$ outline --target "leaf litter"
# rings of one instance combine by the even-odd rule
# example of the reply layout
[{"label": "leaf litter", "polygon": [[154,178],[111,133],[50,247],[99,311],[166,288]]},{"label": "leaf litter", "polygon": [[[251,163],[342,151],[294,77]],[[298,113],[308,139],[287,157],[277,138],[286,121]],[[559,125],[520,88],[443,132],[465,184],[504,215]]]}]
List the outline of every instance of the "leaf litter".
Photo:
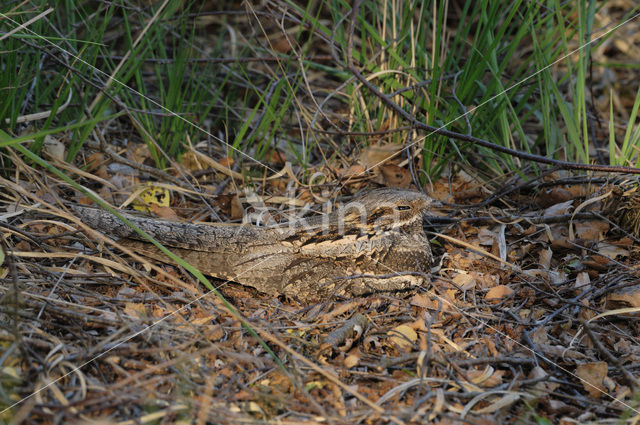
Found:
[{"label": "leaf litter", "polygon": [[[283,369],[220,301],[184,270],[149,260],[80,224],[64,207],[70,203],[91,204],[90,199],[42,169],[34,168],[9,149],[1,154],[16,164],[15,177],[0,180],[1,277],[2,289],[0,344],[3,352],[2,391],[23,396],[42,390],[18,409],[33,422],[72,421],[109,417],[116,424],[135,417],[139,422],[260,423],[484,423],[532,422],[542,417],[555,424],[619,419],[637,409],[638,342],[640,205],[637,179],[551,173],[537,186],[525,185],[487,205],[475,206],[518,180],[487,182],[467,167],[422,187],[445,206],[434,210],[428,224],[438,262],[427,274],[429,285],[406,292],[370,295],[353,299],[334,298],[309,306],[284,297],[272,298],[231,282],[214,282],[283,362]],[[324,178],[304,185],[283,151],[273,148],[265,158],[278,172],[257,175],[222,151],[213,154],[196,143],[170,172],[141,167],[151,158],[147,145],[133,142],[121,156],[115,146],[87,145],[83,162],[65,165],[75,179],[115,206],[132,204],[161,219],[265,224],[319,211],[321,202],[336,199],[332,189],[344,184],[343,196],[376,185],[417,188],[410,168],[420,168],[400,154],[402,148],[379,137],[357,153],[304,170]],[[53,160],[64,157],[61,140],[49,138],[45,148]],[[279,52],[291,49],[289,36],[273,40]],[[565,184],[556,183],[575,176],[579,181]],[[466,208],[450,207],[446,204],[465,204]],[[152,197],[139,196],[150,188]],[[380,131],[395,126],[387,122]]]},{"label": "leaf litter", "polygon": [[[35,169],[25,164],[19,181],[0,181],[8,189],[3,198],[4,205],[20,205],[3,232],[9,253],[2,268],[16,268],[19,316],[6,315],[22,325],[18,333],[3,332],[4,345],[20,342],[49,367],[13,369],[19,380],[32,379],[34,389],[62,377],[38,395],[37,404],[63,406],[73,402],[77,412],[117,415],[124,400],[140,400],[132,405],[152,405],[177,418],[186,406],[216,406],[223,422],[267,420],[285,415],[293,420],[329,415],[334,419],[389,421],[392,416],[406,422],[426,420],[434,412],[496,423],[503,418],[526,418],[533,404],[550,419],[586,410],[597,418],[625,410],[609,396],[631,404],[633,392],[617,367],[625,367],[633,374],[638,364],[636,310],[640,305],[633,222],[610,215],[606,226],[601,219],[569,219],[576,208],[593,194],[537,209],[519,209],[522,220],[504,224],[498,217],[509,216],[526,195],[520,192],[504,200],[507,207],[486,207],[469,214],[466,210],[441,208],[432,212],[434,240],[441,234],[479,248],[473,252],[445,238],[434,248],[442,263],[430,279],[431,285],[404,293],[374,294],[353,300],[330,299],[316,305],[304,305],[291,298],[268,298],[252,289],[229,282],[216,282],[217,287],[253,325],[319,366],[316,370],[274,346],[286,373],[215,297],[185,271],[119,252],[118,243],[85,230],[80,233],[68,214],[53,203],[70,192],[50,175],[44,188]],[[213,185],[201,187],[212,207],[227,220],[239,219],[231,204],[247,213],[262,203],[276,220],[286,219],[278,207],[292,196],[300,196],[294,204],[299,209],[318,206],[303,189],[275,183],[265,186],[273,195],[215,194]],[[186,220],[201,213],[200,198],[174,187],[169,205],[175,219]],[[628,309],[592,321],[590,326],[602,345],[597,349],[582,330],[582,323],[607,310]],[[109,197],[127,203],[140,187],[136,180]],[[32,413],[45,419],[58,408],[42,407]],[[470,218],[483,216],[496,218],[477,227]],[[619,366],[608,363],[602,349],[619,358]],[[567,217],[564,222],[544,223],[545,217]],[[522,270],[506,267],[494,258],[519,266]],[[447,214],[453,223],[436,225]],[[348,391],[327,377],[335,375]],[[81,194],[74,194],[70,200],[83,203]],[[327,193],[322,187],[310,188],[313,193]],[[158,200],[166,203],[165,189]],[[89,154],[88,162],[101,157]],[[362,400],[380,408],[378,412]],[[88,382],[86,390],[78,382]]]}]

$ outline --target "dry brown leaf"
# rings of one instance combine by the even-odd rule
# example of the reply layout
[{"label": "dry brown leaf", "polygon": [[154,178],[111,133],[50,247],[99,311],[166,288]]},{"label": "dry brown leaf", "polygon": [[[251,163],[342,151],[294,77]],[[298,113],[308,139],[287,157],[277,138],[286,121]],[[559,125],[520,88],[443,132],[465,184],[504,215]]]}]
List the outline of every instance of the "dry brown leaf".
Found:
[{"label": "dry brown leaf", "polygon": [[549,342],[547,327],[541,326],[536,331],[531,334],[530,335],[531,340],[537,345],[544,344],[548,344]]},{"label": "dry brown leaf", "polygon": [[44,141],[42,150],[44,154],[54,159],[62,162],[65,158],[65,145],[57,139],[50,135],[46,135]]},{"label": "dry brown leaf", "polygon": [[496,274],[482,273],[472,272],[473,275],[475,275],[476,287],[480,289],[488,289],[494,287],[500,283],[500,275]]},{"label": "dry brown leaf", "polygon": [[106,159],[104,154],[100,152],[95,152],[86,157],[85,164],[85,169],[90,172],[92,172],[96,169],[104,165]]},{"label": "dry brown leaf", "polygon": [[557,224],[555,225],[551,225],[547,227],[544,237],[540,238],[547,242],[551,242],[551,246],[552,250],[557,248],[564,249],[576,249],[575,244],[579,243],[579,241],[574,241],[573,245],[568,242],[568,235],[567,228],[565,224],[561,225]]},{"label": "dry brown leaf", "polygon": [[540,251],[539,256],[539,262],[541,267],[546,270],[549,270],[551,266],[551,260],[553,255],[553,251],[549,248]]},{"label": "dry brown leaf", "polygon": [[575,289],[580,289],[581,291],[586,289],[585,287],[589,285],[590,285],[591,281],[588,273],[586,272],[581,272],[576,276],[576,280],[574,286]]},{"label": "dry brown leaf", "polygon": [[435,199],[440,201],[444,201],[451,198],[452,195],[450,191],[450,187],[447,181],[438,180],[434,183],[430,192],[431,197]]},{"label": "dry brown leaf", "polygon": [[204,333],[204,337],[205,337],[207,341],[217,341],[223,338],[226,334],[226,332],[224,328],[220,325],[212,325],[206,327]]},{"label": "dry brown leaf", "polygon": [[231,205],[233,200],[236,195],[232,194],[222,194],[215,197],[215,202],[218,207],[222,212],[224,214],[228,216],[231,214]]},{"label": "dry brown leaf", "polygon": [[619,256],[624,257],[628,257],[630,252],[626,249],[606,242],[599,242],[598,245],[598,253],[601,255],[610,259],[615,259]]},{"label": "dry brown leaf", "polygon": [[[626,355],[631,353],[632,352],[632,345],[630,341],[623,337],[622,336],[613,346],[613,347],[617,353],[620,353]],[[633,349],[635,349],[634,345]]]},{"label": "dry brown leaf", "polygon": [[454,196],[456,203],[473,203],[475,200],[484,198],[486,194],[486,189],[481,186],[477,186],[470,189],[464,190],[454,190]]},{"label": "dry brown leaf", "polygon": [[560,357],[564,359],[583,359],[586,357],[585,354],[575,350],[567,349],[565,346],[559,345],[540,344],[538,347],[544,354],[550,357]]},{"label": "dry brown leaf", "polygon": [[[528,377],[530,380],[536,379],[541,381],[534,383],[534,394],[537,394],[541,396],[549,393],[555,390],[561,385],[557,383],[551,382],[551,377],[544,369],[539,366],[535,366],[531,371]],[[540,379],[547,377],[547,380],[542,380]]]},{"label": "dry brown leaf", "polygon": [[132,146],[134,147],[126,150],[128,159],[140,164],[144,163],[144,161],[151,158],[151,154],[147,145],[143,143],[139,143]]},{"label": "dry brown leaf", "polygon": [[149,207],[150,211],[155,215],[161,218],[169,220],[174,220],[178,218],[176,212],[170,207],[166,206],[162,206],[155,204],[151,204]]},{"label": "dry brown leaf", "polygon": [[583,240],[596,241],[596,242],[602,240],[604,236],[603,235],[607,233],[610,227],[609,223],[601,220],[597,221],[593,220],[594,221],[576,222],[573,223],[575,231],[575,236]]},{"label": "dry brown leaf", "polygon": [[473,273],[469,273],[462,271],[453,277],[452,281],[462,290],[469,290],[474,288],[476,283],[476,275]]},{"label": "dry brown leaf", "polygon": [[474,369],[470,370],[466,373],[467,377],[471,382],[475,384],[483,387],[488,388],[494,387],[502,384],[502,378],[505,372],[500,370],[496,371],[492,367],[488,366],[483,370],[478,370]]},{"label": "dry brown leaf", "polygon": [[528,276],[535,277],[541,277],[547,279],[554,284],[558,284],[562,283],[566,281],[566,273],[562,270],[554,270],[532,269],[524,270],[523,273]]},{"label": "dry brown leaf", "polygon": [[287,34],[284,34],[276,39],[271,41],[271,45],[272,49],[280,53],[287,53],[291,51],[295,42],[293,38]]},{"label": "dry brown leaf", "polygon": [[368,147],[362,152],[359,159],[361,164],[368,169],[374,168],[384,163],[397,153],[403,149],[402,145],[394,144],[375,144]]},{"label": "dry brown leaf", "polygon": [[361,299],[355,299],[357,300],[347,301],[347,302],[335,305],[333,309],[329,312],[324,312],[319,319],[322,323],[330,322],[337,316],[347,313],[351,314],[353,311],[357,311],[357,308],[365,301]]},{"label": "dry brown leaf", "polygon": [[450,289],[447,289],[443,292],[442,296],[443,300],[443,304],[447,306],[454,305],[455,301],[455,298],[458,293],[458,289],[452,289],[454,288]]},{"label": "dry brown leaf", "polygon": [[492,246],[497,239],[498,237],[497,233],[492,231],[485,227],[482,227],[478,232],[477,236],[479,241],[479,244],[485,246]]},{"label": "dry brown leaf", "polygon": [[139,319],[143,319],[147,317],[147,313],[145,305],[141,303],[137,303],[127,302],[124,309],[125,312],[129,317]]},{"label": "dry brown leaf", "polygon": [[605,362],[591,362],[589,363],[581,364],[576,369],[576,374],[581,380],[583,387],[592,398],[599,398],[604,394],[606,394],[606,388],[604,385],[604,381],[607,376],[608,368],[608,364]]},{"label": "dry brown leaf", "polygon": [[386,164],[382,164],[380,168],[385,181],[389,187],[409,188],[412,183],[412,179],[411,174],[409,170],[398,166],[397,165],[385,163]]},{"label": "dry brown leaf", "polygon": [[606,302],[607,308],[612,309],[628,307],[640,307],[640,285],[632,286],[618,289],[612,292],[607,295]]},{"label": "dry brown leaf", "polygon": [[239,219],[243,217],[244,210],[243,209],[238,196],[235,194],[225,194],[223,195],[218,195],[216,198],[216,203],[217,205],[223,213],[233,219]]},{"label": "dry brown leaf", "polygon": [[229,168],[233,166],[234,162],[234,159],[231,157],[227,157],[229,156],[221,158],[219,161],[217,161],[220,166]]},{"label": "dry brown leaf", "polygon": [[544,208],[557,204],[566,202],[566,201],[574,199],[570,191],[563,188],[555,188],[543,191],[536,197],[536,202],[539,207]]},{"label": "dry brown leaf", "polygon": [[413,327],[407,324],[403,324],[398,326],[387,332],[387,334],[389,337],[389,341],[397,346],[401,349],[405,351],[410,351],[414,344],[417,340],[417,334]]},{"label": "dry brown leaf", "polygon": [[284,166],[286,162],[286,157],[284,153],[277,149],[271,149],[267,154],[265,157],[266,161],[280,166]]},{"label": "dry brown leaf", "polygon": [[514,290],[509,287],[505,285],[499,285],[490,289],[485,296],[485,299],[489,301],[497,302],[504,298],[508,297],[514,293]]},{"label": "dry brown leaf", "polygon": [[344,360],[344,366],[347,368],[351,368],[357,366],[359,363],[361,358],[361,354],[358,348],[356,347],[351,350]]},{"label": "dry brown leaf", "polygon": [[193,172],[204,169],[203,165],[198,159],[198,158],[193,151],[187,151],[181,155],[180,160],[180,164],[188,170]]},{"label": "dry brown leaf", "polygon": [[434,296],[429,296],[422,294],[415,294],[410,301],[411,305],[422,308],[430,310],[438,310],[442,306],[442,302],[441,302]]},{"label": "dry brown leaf", "polygon": [[359,164],[355,164],[347,168],[342,168],[335,170],[336,176],[343,178],[350,178],[363,177],[365,174],[365,167]]},{"label": "dry brown leaf", "polygon": [[543,214],[544,217],[554,216],[568,214],[570,213],[572,208],[573,200],[568,201],[556,204],[546,209]]}]

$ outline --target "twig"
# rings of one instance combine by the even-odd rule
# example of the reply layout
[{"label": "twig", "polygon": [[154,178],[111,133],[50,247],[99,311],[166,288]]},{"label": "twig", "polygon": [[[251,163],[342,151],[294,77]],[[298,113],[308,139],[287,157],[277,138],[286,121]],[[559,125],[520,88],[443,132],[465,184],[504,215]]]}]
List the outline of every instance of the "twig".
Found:
[{"label": "twig", "polygon": [[571,214],[566,214],[551,216],[542,216],[538,215],[534,216],[519,215],[515,216],[503,216],[481,217],[447,217],[429,216],[425,217],[425,221],[430,225],[445,224],[452,224],[461,222],[470,223],[491,223],[506,222],[512,224],[516,222],[524,221],[531,224],[549,224],[567,222],[572,219],[600,219],[601,217],[598,213],[586,212],[573,215]]},{"label": "twig", "polygon": [[329,345],[330,347],[335,348],[345,343],[346,340],[352,338],[357,339],[362,335],[368,323],[367,317],[360,313],[356,313],[340,327],[333,331],[324,339],[324,343]]}]

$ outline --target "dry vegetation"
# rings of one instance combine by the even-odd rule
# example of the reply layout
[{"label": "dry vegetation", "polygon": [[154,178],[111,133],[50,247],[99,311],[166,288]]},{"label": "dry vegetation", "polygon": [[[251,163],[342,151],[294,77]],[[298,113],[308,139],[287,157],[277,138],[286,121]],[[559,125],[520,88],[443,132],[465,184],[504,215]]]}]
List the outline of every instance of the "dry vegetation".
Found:
[{"label": "dry vegetation", "polygon": [[[407,127],[397,134],[388,131],[408,125],[379,99],[354,95],[353,103],[334,100],[347,95],[341,80],[319,70],[307,71],[301,81],[316,97],[298,94],[290,99],[291,111],[275,122],[282,131],[259,130],[274,143],[239,147],[241,156],[216,138],[233,141],[222,126],[195,137],[181,134],[187,150],[164,170],[156,167],[158,157],[135,113],[123,107],[126,114],[98,124],[71,163],[62,156],[71,136],[63,131],[47,137],[42,156],[73,180],[114,205],[138,205],[146,198],[151,214],[167,219],[226,222],[284,220],[290,215],[320,209],[321,203],[376,186],[418,187],[445,204],[432,212],[427,225],[437,260],[423,287],[408,292],[376,294],[352,299],[331,298],[311,306],[286,297],[272,298],[232,282],[211,281],[237,313],[184,269],[149,261],[81,223],[68,209],[69,204],[91,204],[93,200],[50,169],[10,146],[1,149],[0,241],[5,257],[0,269],[0,410],[0,423],[73,423],[104,418],[107,423],[272,423],[276,424],[435,423],[635,423],[640,415],[638,395],[640,278],[636,178],[617,174],[575,173],[513,158],[514,168],[498,170],[489,167],[508,162],[493,153],[491,162],[467,145],[469,161],[453,156],[448,165],[427,177],[423,150],[394,142],[421,140],[427,131]],[[255,85],[265,84],[281,65],[297,71],[295,54],[290,64],[266,59],[268,49],[287,54],[296,49],[278,16],[273,2],[221,20],[218,14],[202,16],[198,24],[216,31],[228,24],[232,39],[257,31],[255,60],[246,58]],[[611,128],[622,138],[633,107],[638,79],[638,67],[594,67],[589,92],[593,140],[608,140]],[[640,61],[640,20],[634,19],[592,55],[595,63]],[[629,6],[621,0],[596,16],[596,29],[620,21]],[[238,135],[244,122],[258,123],[248,99],[228,120]],[[365,98],[379,103],[365,126],[353,125],[365,115],[357,104]],[[314,53],[318,62],[334,60],[327,41],[318,36]],[[612,151],[592,143],[590,162],[605,163]],[[292,149],[306,158],[301,166],[288,147],[298,138],[314,144]],[[608,127],[610,94],[616,111],[616,126]],[[543,130],[532,122],[524,124],[524,135],[535,135]],[[40,128],[35,123],[20,128],[23,136]],[[373,133],[361,135],[347,133],[367,129]],[[261,158],[249,162],[243,155]]]}]

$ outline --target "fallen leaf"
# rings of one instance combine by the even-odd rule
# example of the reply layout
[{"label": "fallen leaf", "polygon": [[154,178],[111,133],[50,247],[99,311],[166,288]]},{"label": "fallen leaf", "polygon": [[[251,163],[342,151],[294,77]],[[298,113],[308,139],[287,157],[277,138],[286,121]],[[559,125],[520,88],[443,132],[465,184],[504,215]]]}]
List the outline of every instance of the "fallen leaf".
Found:
[{"label": "fallen leaf", "polygon": [[475,274],[462,271],[453,277],[452,281],[462,290],[469,290],[475,288],[476,278]]},{"label": "fallen leaf", "polygon": [[549,374],[542,368],[539,366],[535,366],[529,374],[528,378],[532,380],[540,380],[533,385],[534,394],[541,396],[543,396],[555,390],[561,385],[548,379],[542,379],[545,378],[550,378]]},{"label": "fallen leaf", "polygon": [[409,325],[404,324],[398,326],[391,330],[387,332],[390,341],[401,349],[409,351],[413,346],[413,345],[417,340],[417,334],[415,330]]},{"label": "fallen leaf", "polygon": [[528,276],[535,277],[542,277],[547,279],[553,283],[554,285],[562,283],[566,281],[566,273],[562,270],[555,270],[533,269],[525,270],[524,269],[523,273]]},{"label": "fallen leaf", "polygon": [[284,166],[286,162],[286,158],[285,154],[278,149],[271,149],[267,154],[264,159],[269,162],[277,165]]},{"label": "fallen leaf", "polygon": [[196,171],[201,170],[205,168],[193,151],[187,151],[180,156],[180,164],[184,167],[190,171]]},{"label": "fallen leaf", "polygon": [[544,208],[571,200],[571,202],[574,198],[570,191],[562,188],[555,188],[542,191],[538,195],[535,199],[538,207]]},{"label": "fallen leaf", "polygon": [[139,143],[132,146],[130,145],[126,151],[127,157],[137,163],[142,164],[147,160],[151,158],[151,156],[148,145],[145,143]]},{"label": "fallen leaf", "polygon": [[628,257],[630,252],[626,249],[606,242],[599,242],[598,245],[598,253],[601,255],[610,259],[614,259],[619,256],[624,257]]},{"label": "fallen leaf", "polygon": [[244,210],[240,201],[239,197],[236,195],[232,198],[231,205],[230,218],[234,220],[238,219],[243,218],[244,212]]},{"label": "fallen leaf", "polygon": [[572,208],[573,200],[568,201],[556,204],[546,209],[543,214],[544,217],[554,216],[568,214]]},{"label": "fallen leaf", "polygon": [[514,293],[514,290],[509,287],[505,285],[499,285],[490,289],[485,296],[485,300],[497,302],[504,298],[508,297]]},{"label": "fallen leaf", "polygon": [[280,53],[286,53],[290,52],[294,44],[295,44],[293,38],[287,34],[284,34],[276,39],[271,41],[271,48],[276,51]]},{"label": "fallen leaf", "polygon": [[589,275],[587,272],[581,272],[576,276],[576,280],[573,288],[583,290],[587,288],[583,288],[591,283],[591,281]]},{"label": "fallen leaf", "polygon": [[231,157],[227,157],[229,156],[221,158],[217,163],[223,167],[225,167],[230,168],[234,163],[234,159]]},{"label": "fallen leaf", "polygon": [[608,308],[612,309],[629,307],[633,307],[637,308],[640,307],[640,285],[632,286],[621,288],[609,293],[606,298],[606,304]]},{"label": "fallen leaf", "polygon": [[340,168],[335,171],[338,177],[345,178],[349,178],[364,177],[365,173],[365,167],[359,164],[350,166],[349,168]]},{"label": "fallen leaf", "polygon": [[531,334],[530,335],[531,340],[537,345],[546,344],[550,343],[549,342],[547,327],[541,326],[536,331]]},{"label": "fallen leaf", "polygon": [[129,302],[125,304],[124,312],[131,318],[136,319],[143,319],[147,317],[147,313],[145,305],[141,303],[133,303]]},{"label": "fallen leaf", "polygon": [[147,212],[151,211],[151,206],[156,205],[160,207],[168,207],[170,204],[171,195],[169,190],[163,187],[151,184],[147,184],[147,187],[133,200],[133,209],[140,211]]},{"label": "fallen leaf", "polygon": [[100,152],[95,152],[90,155],[86,158],[85,165],[85,169],[90,172],[92,172],[98,168],[104,166],[105,160],[105,155]]},{"label": "fallen leaf", "polygon": [[53,136],[47,135],[44,140],[43,147],[43,152],[50,157],[55,159],[59,161],[64,161],[65,157],[65,148],[64,144],[59,141],[55,138]]},{"label": "fallen leaf", "polygon": [[582,353],[575,350],[567,349],[567,347],[563,345],[540,344],[538,347],[543,353],[549,357],[560,357],[564,359],[584,359],[587,357]]},{"label": "fallen leaf", "polygon": [[478,233],[478,236],[479,244],[485,246],[492,246],[499,236],[494,232],[485,227],[481,227]]},{"label": "fallen leaf", "polygon": [[369,169],[377,167],[388,160],[403,148],[402,145],[388,143],[390,144],[375,144],[368,147],[360,154],[360,162],[365,168]]},{"label": "fallen leaf", "polygon": [[411,305],[425,309],[435,311],[446,310],[446,305],[443,305],[443,302],[435,296],[431,296],[420,294],[415,294],[410,301]]},{"label": "fallen leaf", "polygon": [[581,380],[583,387],[592,398],[599,398],[604,394],[606,394],[606,388],[604,385],[604,381],[607,376],[608,366],[606,362],[592,362],[588,363],[582,364],[576,368],[576,374]]},{"label": "fallen leaf", "polygon": [[175,211],[170,207],[166,206],[160,206],[156,204],[151,204],[149,208],[151,213],[158,217],[168,220],[174,220],[178,217]]},{"label": "fallen leaf", "polygon": [[539,254],[539,262],[542,268],[546,270],[549,270],[551,266],[551,260],[553,255],[553,251],[549,248],[546,249],[542,250],[541,250]]},{"label": "fallen leaf", "polygon": [[393,164],[382,164],[380,168],[383,176],[389,187],[408,188],[412,183],[412,179],[411,174],[409,170],[398,166]]},{"label": "fallen leaf", "polygon": [[344,360],[344,365],[346,368],[350,368],[354,367],[358,365],[361,358],[361,355],[358,348],[353,348],[349,353]]},{"label": "fallen leaf", "polygon": [[483,273],[471,272],[475,277],[475,284],[477,288],[482,289],[488,289],[494,287],[500,283],[500,275],[496,274]]},{"label": "fallen leaf", "polygon": [[603,235],[607,233],[610,227],[609,223],[605,221],[599,220],[591,220],[593,221],[575,222],[573,223],[575,231],[575,236],[581,239],[592,241],[599,241],[603,239]]},{"label": "fallen leaf", "polygon": [[226,334],[226,332],[222,326],[218,324],[219,325],[215,325],[207,326],[204,331],[204,335],[207,341],[217,341],[223,338]]},{"label": "fallen leaf", "polygon": [[496,371],[492,367],[488,366],[483,370],[478,370],[474,369],[470,370],[466,373],[467,378],[473,383],[480,386],[485,387],[494,387],[498,385],[502,384],[502,377],[505,372],[500,370]]}]

